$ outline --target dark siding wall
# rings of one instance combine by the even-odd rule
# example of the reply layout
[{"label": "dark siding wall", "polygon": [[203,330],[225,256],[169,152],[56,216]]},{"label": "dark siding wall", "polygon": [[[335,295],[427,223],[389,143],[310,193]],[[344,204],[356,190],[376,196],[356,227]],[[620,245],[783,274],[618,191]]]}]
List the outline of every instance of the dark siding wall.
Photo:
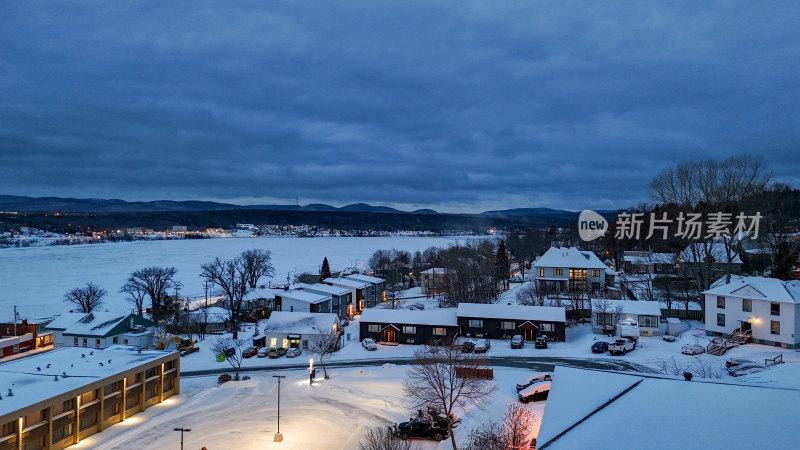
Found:
[{"label": "dark siding wall", "polygon": [[[527,320],[511,319],[489,319],[478,317],[459,317],[458,322],[462,332],[464,335],[468,334],[473,337],[480,336],[491,339],[498,339],[509,338],[515,334],[520,334],[519,327]],[[560,342],[565,341],[565,322],[545,322],[532,320],[531,322],[541,329],[541,324],[552,324],[555,331],[549,332],[539,331],[538,335],[545,335],[549,338],[552,338]],[[501,329],[501,321],[512,321],[516,324],[514,330],[505,330]],[[474,319],[483,320],[483,328],[472,328],[468,326],[470,320]]]},{"label": "dark siding wall", "polygon": [[[433,335],[433,329],[439,327],[430,325],[397,324],[366,322],[360,322],[360,339],[371,338],[377,342],[381,341],[383,335],[382,331],[377,332],[368,332],[368,325],[378,325],[381,330],[383,330],[386,326],[393,325],[399,328],[399,343],[404,344],[430,344],[436,341],[446,341],[451,339],[457,335],[458,331],[458,326],[452,326],[446,327],[446,336]],[[403,326],[412,326],[416,327],[416,333],[412,334],[403,333]],[[413,343],[408,341],[413,339]]]}]

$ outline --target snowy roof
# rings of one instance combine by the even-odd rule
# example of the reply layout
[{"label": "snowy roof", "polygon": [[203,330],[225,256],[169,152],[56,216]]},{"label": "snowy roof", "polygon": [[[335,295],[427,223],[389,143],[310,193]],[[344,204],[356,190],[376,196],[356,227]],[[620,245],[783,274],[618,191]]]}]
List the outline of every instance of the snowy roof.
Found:
[{"label": "snowy roof", "polygon": [[352,291],[351,290],[343,287],[329,285],[320,283],[310,284],[302,283],[298,283],[296,288],[301,288],[313,292],[324,293],[334,295],[344,295]]},{"label": "snowy roof", "polygon": [[449,326],[457,326],[457,313],[455,308],[423,310],[389,309],[367,308],[361,314],[360,323],[388,323],[397,324],[420,325]]},{"label": "snowy roof", "polygon": [[[764,448],[793,448],[800,439],[800,427],[796,426],[795,410],[800,398],[800,391],[718,381],[696,380],[690,382],[666,376],[610,373],[576,369],[557,366],[555,370],[537,441],[540,447],[553,440],[547,448],[554,449],[584,448],[588,438],[595,448],[653,448],[667,443],[674,448]],[[650,408],[645,405],[655,405],[654,414],[642,413]],[[742,405],[747,405],[747,413],[734,413],[741,410]],[[659,426],[660,418],[670,426]],[[692,430],[692,433],[680,433],[675,430]]]},{"label": "snowy roof", "polygon": [[296,334],[315,334],[320,330],[325,330],[329,329],[338,323],[338,315],[331,313],[314,313],[296,312],[274,311],[267,320],[265,328],[265,334],[269,333],[273,334],[277,333]]},{"label": "snowy roof", "polygon": [[293,289],[286,291],[281,291],[275,294],[283,298],[296,300],[313,304],[318,304],[332,299],[331,298],[330,294],[319,294],[304,290]]},{"label": "snowy roof", "polygon": [[518,320],[529,320],[555,322],[566,322],[565,311],[564,307],[509,305],[504,303],[496,304],[460,303],[457,308],[457,317],[464,317],[495,319]]},{"label": "snowy roof", "polygon": [[203,318],[206,313],[208,314],[208,321],[216,321],[223,322],[229,318],[229,312],[227,309],[219,307],[210,307],[203,309],[203,308],[192,311],[191,313],[195,318],[199,319]]},{"label": "snowy roof", "polygon": [[385,282],[385,280],[381,278],[366,275],[362,274],[354,274],[350,275],[347,275],[346,278],[354,280],[366,282],[372,284],[376,284]]},{"label": "snowy roof", "polygon": [[615,313],[618,308],[622,308],[621,312],[625,314],[661,316],[661,306],[660,302],[654,301],[613,300],[603,299],[592,299],[592,309],[596,310],[596,304],[603,302],[607,302],[608,304],[607,313]]},{"label": "snowy roof", "polygon": [[752,299],[760,299],[778,302],[791,303],[800,303],[800,280],[783,281],[775,278],[759,277],[731,276],[731,283],[725,283],[725,278],[723,277],[712,285],[711,289],[703,292],[705,294],[734,296]]},{"label": "snowy roof", "polygon": [[582,250],[576,247],[563,248],[551,247],[546,253],[536,260],[533,267],[540,268],[548,267],[565,268],[607,269],[607,267],[593,252]]},{"label": "snowy roof", "polygon": [[672,253],[657,253],[633,251],[626,251],[624,254],[624,260],[633,264],[640,264],[644,265],[655,264],[674,264],[676,261],[676,255]]},{"label": "snowy roof", "polygon": [[271,299],[275,296],[278,291],[274,288],[257,288],[247,293],[246,298],[250,300],[253,300],[262,298],[267,299]]},{"label": "snowy roof", "polygon": [[64,330],[85,316],[85,313],[74,313],[69,312],[58,315],[55,319],[45,326],[45,329],[52,330]]},{"label": "snowy roof", "polygon": [[[696,243],[688,245],[681,253],[681,260],[685,262],[695,262],[695,252],[699,258],[704,258],[708,253],[712,256],[716,262],[727,262],[727,253],[723,242],[714,242],[712,243]],[[733,258],[732,262],[740,264],[743,262],[740,257],[736,252],[732,252]],[[693,247],[695,251],[691,251]]]},{"label": "snowy roof", "polygon": [[[148,350],[140,352],[132,346],[113,345],[102,349],[77,347],[65,347],[0,364],[0,374],[2,393],[0,404],[0,417],[25,407],[74,390],[119,373],[146,364],[151,363],[175,352]],[[10,398],[7,393],[9,387],[14,393]],[[67,379],[61,376],[66,371]],[[59,381],[54,381],[57,374]]]},{"label": "snowy roof", "polygon": [[[66,313],[56,319],[45,327],[46,330],[62,330],[64,335],[101,336],[105,336],[109,333],[117,326],[124,322],[135,315],[131,313],[107,312],[93,312],[87,314],[81,313]],[[153,326],[154,324],[148,320],[140,317],[139,321],[145,321],[147,326]]]},{"label": "snowy roof", "polygon": [[323,282],[328,283],[335,285],[339,285],[349,287],[349,288],[360,289],[364,288],[370,285],[370,283],[353,279],[345,278],[326,278]]},{"label": "snowy roof", "polygon": [[446,268],[430,268],[419,273],[424,274],[440,274],[442,275],[450,273],[455,273],[455,270]]}]

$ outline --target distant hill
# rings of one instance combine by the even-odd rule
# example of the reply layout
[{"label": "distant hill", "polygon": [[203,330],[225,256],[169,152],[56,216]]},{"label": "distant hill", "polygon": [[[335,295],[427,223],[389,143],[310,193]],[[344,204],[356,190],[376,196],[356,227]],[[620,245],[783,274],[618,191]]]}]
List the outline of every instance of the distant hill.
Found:
[{"label": "distant hill", "polygon": [[580,213],[564,210],[560,210],[548,208],[514,208],[516,209],[498,210],[492,210],[481,213],[481,215],[488,216],[494,216],[498,217],[503,216],[567,216],[569,217],[576,216]]}]

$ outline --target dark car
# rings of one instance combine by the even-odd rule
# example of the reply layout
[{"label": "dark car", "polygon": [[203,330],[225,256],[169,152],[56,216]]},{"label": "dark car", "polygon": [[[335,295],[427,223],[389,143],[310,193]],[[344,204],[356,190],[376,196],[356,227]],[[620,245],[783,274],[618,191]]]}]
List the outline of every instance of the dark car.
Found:
[{"label": "dark car", "polygon": [[249,347],[251,348],[248,348],[242,352],[242,357],[245,358],[250,358],[256,356],[258,353],[258,349],[254,347]]},{"label": "dark car", "polygon": [[541,336],[537,337],[534,343],[535,348],[538,349],[546,349],[547,347],[547,341],[545,337]]},{"label": "dark car", "polygon": [[511,340],[510,345],[511,349],[519,349],[523,348],[524,344],[524,341],[521,335],[514,335]]},{"label": "dark car", "polygon": [[417,418],[407,422],[400,423],[396,428],[396,433],[401,439],[406,440],[410,438],[423,438],[432,439],[436,441],[440,441],[449,436],[446,427],[442,427],[438,424],[434,424],[430,419],[424,420],[427,418]]},{"label": "dark car", "polygon": [[608,351],[608,342],[603,341],[599,341],[594,343],[591,347],[592,354],[593,353],[604,353]]}]

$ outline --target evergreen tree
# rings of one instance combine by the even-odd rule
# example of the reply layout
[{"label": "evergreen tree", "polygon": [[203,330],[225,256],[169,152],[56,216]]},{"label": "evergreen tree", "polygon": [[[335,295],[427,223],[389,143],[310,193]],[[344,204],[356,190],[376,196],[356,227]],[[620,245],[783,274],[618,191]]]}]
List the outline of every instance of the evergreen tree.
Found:
[{"label": "evergreen tree", "polygon": [[794,279],[794,271],[797,259],[797,255],[792,250],[792,245],[788,242],[781,242],[778,247],[774,261],[771,270],[771,277],[780,279],[786,281]]},{"label": "evergreen tree", "polygon": [[495,259],[495,270],[496,278],[504,283],[505,288],[508,289],[508,281],[510,277],[510,263],[508,253],[506,249],[504,241],[501,240],[498,247]]},{"label": "evergreen tree", "polygon": [[321,268],[320,274],[321,280],[323,280],[332,276],[329,264],[327,257],[324,257]]}]

